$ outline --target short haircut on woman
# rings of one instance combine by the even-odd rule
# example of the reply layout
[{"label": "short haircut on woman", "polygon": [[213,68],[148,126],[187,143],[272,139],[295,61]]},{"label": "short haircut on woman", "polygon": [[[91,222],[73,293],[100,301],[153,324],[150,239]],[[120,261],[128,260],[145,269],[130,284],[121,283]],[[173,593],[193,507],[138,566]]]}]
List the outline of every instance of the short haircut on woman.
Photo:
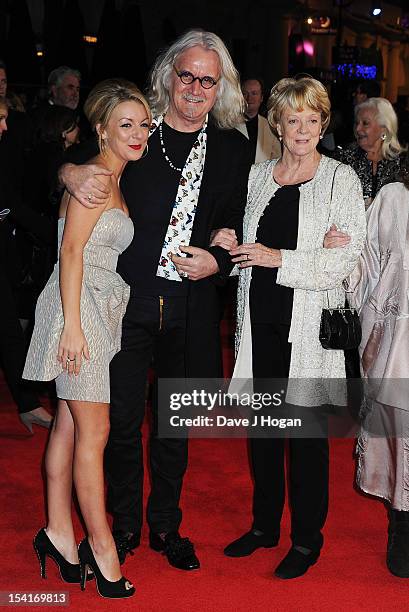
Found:
[{"label": "short haircut on woman", "polygon": [[319,81],[311,77],[303,77],[298,79],[292,78],[283,78],[272,87],[267,104],[268,114],[268,121],[273,130],[277,133],[277,126],[285,109],[289,108],[297,112],[310,108],[321,115],[322,131],[323,134],[329,123],[331,104],[329,98],[328,93],[324,85]]},{"label": "short haircut on woman", "polygon": [[382,143],[381,148],[382,159],[396,159],[405,149],[399,142],[397,137],[398,127],[398,121],[396,113],[390,101],[384,98],[378,97],[374,97],[368,99],[361,103],[355,106],[355,120],[357,120],[359,113],[365,110],[369,110],[373,112],[375,119],[380,127],[385,130],[385,138]]}]

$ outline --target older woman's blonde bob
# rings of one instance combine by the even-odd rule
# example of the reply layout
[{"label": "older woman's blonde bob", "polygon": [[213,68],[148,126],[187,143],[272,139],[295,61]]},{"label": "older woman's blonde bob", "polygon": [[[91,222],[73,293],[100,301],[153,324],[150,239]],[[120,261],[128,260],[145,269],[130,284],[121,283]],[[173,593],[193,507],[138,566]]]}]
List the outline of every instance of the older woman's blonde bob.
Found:
[{"label": "older woman's blonde bob", "polygon": [[[397,137],[398,125],[398,121],[396,113],[390,101],[384,98],[378,97],[374,97],[368,99],[355,107],[355,122],[357,122],[359,114],[367,109],[372,112],[375,120],[384,131],[384,138],[381,147],[381,153],[382,159],[394,159],[398,157],[400,153],[406,150],[399,142]],[[354,129],[355,136],[357,136],[355,127]]]},{"label": "older woman's blonde bob", "polygon": [[306,109],[310,109],[321,114],[322,134],[328,126],[330,118],[330,113],[331,105],[327,91],[323,84],[319,81],[311,77],[303,77],[298,79],[292,78],[285,78],[280,80],[271,90],[267,104],[268,112],[268,121],[274,132],[278,135],[277,128],[277,124],[279,124],[284,110],[289,108],[294,111],[299,112]]},{"label": "older woman's blonde bob", "polygon": [[120,103],[130,101],[135,101],[141,104],[146,112],[150,124],[152,120],[150,108],[147,101],[137,86],[133,83],[124,79],[117,78],[115,79],[108,79],[99,83],[92,89],[87,98],[84,105],[84,112],[92,128],[98,132],[99,140],[99,146],[101,153],[105,153],[105,141],[102,140],[101,133],[107,126],[113,111]]}]

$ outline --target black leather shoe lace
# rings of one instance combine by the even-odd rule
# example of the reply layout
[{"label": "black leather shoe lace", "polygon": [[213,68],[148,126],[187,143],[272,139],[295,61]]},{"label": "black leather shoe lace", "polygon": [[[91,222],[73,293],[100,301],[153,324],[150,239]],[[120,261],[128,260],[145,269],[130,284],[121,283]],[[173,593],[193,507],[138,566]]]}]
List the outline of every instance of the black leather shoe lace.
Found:
[{"label": "black leather shoe lace", "polygon": [[119,559],[122,563],[125,559],[127,554],[134,555],[133,548],[130,542],[131,542],[130,537],[125,534],[123,535],[115,535],[115,542]]},{"label": "black leather shoe lace", "polygon": [[179,538],[166,541],[164,548],[164,551],[169,558],[177,561],[195,554],[194,547],[187,536],[186,538]]}]

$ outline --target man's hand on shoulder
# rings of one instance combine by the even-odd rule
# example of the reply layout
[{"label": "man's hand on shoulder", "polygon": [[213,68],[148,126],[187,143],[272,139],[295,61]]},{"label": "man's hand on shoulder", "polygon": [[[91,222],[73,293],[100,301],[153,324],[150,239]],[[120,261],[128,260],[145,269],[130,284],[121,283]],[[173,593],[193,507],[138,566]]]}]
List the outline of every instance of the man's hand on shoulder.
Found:
[{"label": "man's hand on shoulder", "polygon": [[76,164],[67,163],[60,168],[59,175],[60,181],[71,194],[84,206],[88,208],[95,208],[101,205],[105,206],[110,195],[110,190],[105,180],[97,178],[103,176],[107,177],[112,175],[112,171],[96,164],[74,165]]}]

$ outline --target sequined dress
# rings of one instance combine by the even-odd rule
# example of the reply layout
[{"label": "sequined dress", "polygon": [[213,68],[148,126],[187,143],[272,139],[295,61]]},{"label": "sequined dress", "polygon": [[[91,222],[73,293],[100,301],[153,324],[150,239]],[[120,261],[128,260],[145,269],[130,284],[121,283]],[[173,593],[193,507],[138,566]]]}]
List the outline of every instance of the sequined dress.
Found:
[{"label": "sequined dress", "polygon": [[[54,270],[37,303],[35,317],[35,325],[23,373],[24,379],[46,381],[55,379],[57,396],[62,399],[110,403],[109,378],[109,364],[114,355],[120,350],[122,326],[122,320],[128,303],[130,291],[128,286],[116,271],[118,257],[131,243],[133,236],[133,223],[121,209],[113,208],[103,212],[96,224],[84,249],[83,260],[83,281],[81,295],[81,324],[89,347],[90,361],[83,359],[79,376],[68,375],[57,360],[58,347],[64,321],[63,316],[59,282],[59,261],[55,266]],[[61,245],[65,219],[60,219],[58,223],[58,239],[59,251]]]}]

